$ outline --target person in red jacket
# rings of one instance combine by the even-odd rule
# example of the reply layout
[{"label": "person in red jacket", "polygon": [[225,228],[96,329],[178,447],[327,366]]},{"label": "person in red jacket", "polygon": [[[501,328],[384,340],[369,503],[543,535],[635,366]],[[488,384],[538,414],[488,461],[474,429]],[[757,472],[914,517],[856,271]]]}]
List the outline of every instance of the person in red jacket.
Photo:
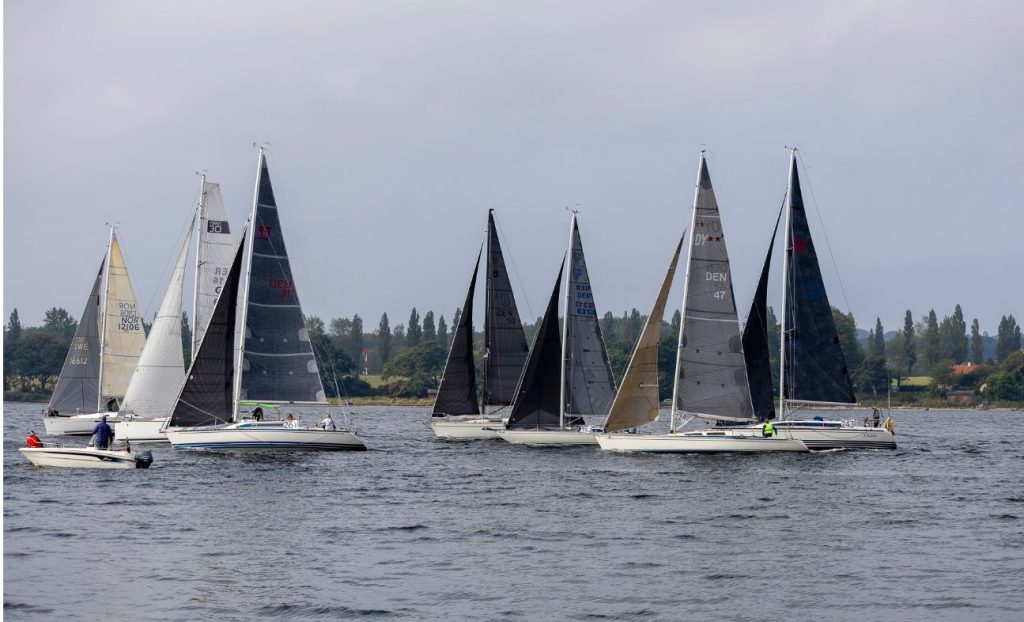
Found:
[{"label": "person in red jacket", "polygon": [[29,435],[26,440],[27,446],[33,448],[42,448],[44,445],[34,431],[31,431]]}]

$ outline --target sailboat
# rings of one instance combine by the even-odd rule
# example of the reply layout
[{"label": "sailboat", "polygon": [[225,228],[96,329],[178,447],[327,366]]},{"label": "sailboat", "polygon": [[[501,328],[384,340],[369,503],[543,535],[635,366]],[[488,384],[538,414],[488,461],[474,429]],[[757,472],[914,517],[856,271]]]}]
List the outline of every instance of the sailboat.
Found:
[{"label": "sailboat", "polygon": [[[747,432],[737,433],[718,428],[690,431],[680,429],[693,417],[714,421],[750,422],[754,418],[732,287],[732,279],[719,210],[703,153],[700,157],[691,225],[689,229],[689,245],[669,434],[605,433],[597,437],[598,445],[607,450],[665,453],[696,453],[790,451],[807,452],[807,447],[799,441],[778,436],[764,437]],[[656,346],[658,334],[647,334],[661,324],[665,301],[678,258],[678,248],[626,373],[625,396],[613,408],[607,423],[609,432],[637,427],[655,419],[657,414],[650,401],[657,392]]]},{"label": "sailboat", "polygon": [[207,327],[217,296],[225,280],[235,250],[219,185],[208,181],[204,173],[201,177],[200,192],[193,221],[180,252],[140,361],[133,376],[114,427],[117,438],[135,441],[167,441],[161,429],[170,415],[185,377],[181,342],[182,294],[187,253],[192,236],[196,235],[194,292],[192,310],[194,328],[191,346],[193,357]]},{"label": "sailboat", "polygon": [[[479,256],[450,349],[431,417],[427,423],[439,438],[458,440],[496,439],[504,425],[501,409],[511,404],[515,389],[527,358],[527,344],[497,233],[492,210],[488,214],[485,316],[484,335],[485,339],[483,404],[478,404],[472,337],[472,311]],[[487,413],[488,406],[499,408]]]},{"label": "sailboat", "polygon": [[[835,420],[818,417],[811,419],[795,419],[791,416],[799,406],[837,406],[854,404],[856,400],[822,277],[803,202],[794,148],[791,152],[786,211],[781,351],[780,356],[780,408],[773,426],[783,434],[802,441],[812,450],[835,449],[896,449],[894,434],[888,428],[858,425],[852,420]],[[748,369],[759,378],[760,390],[752,386],[759,420],[768,420],[776,417],[772,402],[766,319],[768,269],[774,243],[773,235],[743,336]],[[747,426],[748,431],[757,432],[758,426]]]},{"label": "sailboat", "polygon": [[326,405],[326,397],[296,288],[263,148],[259,152],[256,184],[252,212],[181,390],[164,432],[174,448],[341,450],[366,450],[364,443],[350,430],[300,426],[297,421],[263,421],[258,418],[246,418],[241,411],[242,405]]},{"label": "sailboat", "polygon": [[121,247],[115,232],[111,226],[107,250],[93,285],[44,418],[45,432],[50,435],[90,435],[101,417],[113,415],[117,410],[146,342],[137,300],[131,284]]},{"label": "sailboat", "polygon": [[[509,419],[501,435],[502,439],[515,444],[542,445],[569,445],[596,444],[594,429],[586,424],[585,415],[606,415],[615,393],[615,385],[599,323],[577,223],[577,215],[574,211],[571,221],[569,247],[523,375]],[[565,273],[564,330],[559,337],[558,300],[563,271]]]}]

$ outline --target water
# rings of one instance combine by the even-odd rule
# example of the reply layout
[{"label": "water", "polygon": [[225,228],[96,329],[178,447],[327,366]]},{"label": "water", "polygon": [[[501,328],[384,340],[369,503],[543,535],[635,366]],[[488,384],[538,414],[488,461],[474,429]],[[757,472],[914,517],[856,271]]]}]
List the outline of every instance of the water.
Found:
[{"label": "water", "polygon": [[40,431],[39,405],[4,404],[4,614],[9,620],[96,619],[132,620],[257,619],[593,619],[1024,620],[1024,429],[1020,412],[898,412],[896,452],[829,452],[806,455],[641,456],[613,454],[590,448],[542,449],[513,446],[500,441],[461,443],[437,441],[423,424],[425,408],[358,408],[353,421],[372,451],[241,456],[176,450],[155,445],[152,469],[124,471],[37,469],[16,453],[30,427]]}]

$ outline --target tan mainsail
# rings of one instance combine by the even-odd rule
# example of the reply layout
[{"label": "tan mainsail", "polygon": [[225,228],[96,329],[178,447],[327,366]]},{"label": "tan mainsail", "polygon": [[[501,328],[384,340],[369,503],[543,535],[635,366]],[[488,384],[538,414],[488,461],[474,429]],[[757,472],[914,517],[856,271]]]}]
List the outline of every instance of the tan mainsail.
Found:
[{"label": "tan mainsail", "polygon": [[654,305],[648,317],[615,397],[604,425],[605,432],[615,432],[645,425],[657,420],[659,409],[658,368],[658,356],[661,326],[668,297],[674,277],[685,233],[676,249]]},{"label": "tan mainsail", "polygon": [[121,399],[124,395],[138,361],[144,348],[146,339],[142,323],[142,316],[130,280],[122,252],[116,235],[112,235],[108,257],[107,283],[103,319],[101,384],[100,389],[100,409],[106,409],[106,403],[112,398]]}]

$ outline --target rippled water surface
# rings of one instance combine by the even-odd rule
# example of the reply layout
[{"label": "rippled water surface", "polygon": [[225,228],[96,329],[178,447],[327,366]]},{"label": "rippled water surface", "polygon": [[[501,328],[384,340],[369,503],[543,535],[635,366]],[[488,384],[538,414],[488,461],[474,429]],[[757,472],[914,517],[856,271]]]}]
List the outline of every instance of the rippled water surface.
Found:
[{"label": "rippled water surface", "polygon": [[6,403],[4,407],[4,614],[7,619],[219,620],[376,618],[381,619],[570,619],[1023,620],[1024,604],[1024,413],[1004,412],[897,412],[898,451],[735,456],[623,455],[587,448],[525,448],[498,441],[463,443],[437,441],[423,424],[426,409],[358,407],[351,419],[371,452],[246,455],[182,451],[155,445],[152,469],[123,471],[30,468],[17,451],[29,429],[42,430],[38,405]]}]

